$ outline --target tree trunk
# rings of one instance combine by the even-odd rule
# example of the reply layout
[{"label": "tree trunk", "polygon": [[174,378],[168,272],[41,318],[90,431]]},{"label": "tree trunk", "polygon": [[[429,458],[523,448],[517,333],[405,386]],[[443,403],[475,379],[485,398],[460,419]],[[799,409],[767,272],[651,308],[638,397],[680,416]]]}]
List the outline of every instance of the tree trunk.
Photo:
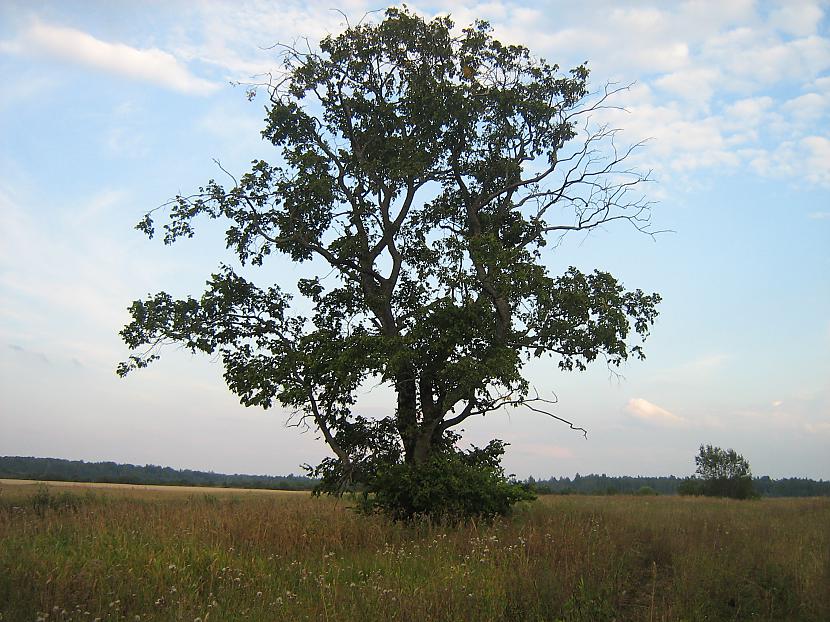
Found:
[{"label": "tree trunk", "polygon": [[396,426],[404,446],[404,458],[406,463],[412,463],[415,459],[415,453],[418,435],[416,384],[413,371],[402,371],[395,375],[396,383],[397,401]]},{"label": "tree trunk", "polygon": [[412,463],[417,464],[422,464],[430,458],[432,454],[432,434],[421,434],[418,436],[413,455]]}]

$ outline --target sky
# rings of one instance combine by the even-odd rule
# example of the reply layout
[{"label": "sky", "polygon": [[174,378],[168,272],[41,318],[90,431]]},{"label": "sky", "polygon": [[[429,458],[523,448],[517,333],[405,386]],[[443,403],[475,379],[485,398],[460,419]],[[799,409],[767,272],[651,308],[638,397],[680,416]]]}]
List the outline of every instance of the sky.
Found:
[{"label": "sky", "polygon": [[[645,347],[647,361],[631,361],[613,374],[602,364],[583,373],[563,373],[550,361],[528,367],[527,375],[543,395],[557,395],[556,413],[589,430],[588,439],[553,420],[524,410],[493,414],[466,426],[464,441],[481,446],[494,436],[510,443],[503,464],[521,478],[588,474],[689,475],[699,444],[732,447],[747,458],[756,476],[830,478],[830,5],[826,2],[496,2],[409,3],[424,17],[450,13],[460,27],[484,17],[502,42],[526,44],[534,54],[567,68],[588,60],[595,90],[610,82],[628,86],[606,118],[628,143],[648,140],[633,161],[656,179],[647,189],[655,228],[670,231],[652,239],[621,225],[567,240],[545,260],[559,273],[571,266],[610,271],[627,286],[663,295],[659,318]],[[132,301],[162,289],[178,297],[201,294],[206,279],[226,257],[220,229],[204,228],[196,238],[168,247],[133,230],[144,212],[221,174],[216,164],[240,174],[252,159],[276,156],[260,138],[265,102],[262,95],[249,102],[241,83],[275,68],[274,44],[308,39],[310,45],[370,12],[385,7],[361,1],[145,2],[4,0],[0,5],[0,379],[0,454],[164,465],[232,473],[287,474],[328,454],[321,440],[288,424],[285,410],[243,408],[223,383],[221,362],[174,348],[152,367],[119,380],[114,369],[129,353],[118,335]],[[388,414],[395,407],[390,392],[367,386],[359,402],[369,413]],[[275,258],[264,276],[288,284],[304,269]]]}]

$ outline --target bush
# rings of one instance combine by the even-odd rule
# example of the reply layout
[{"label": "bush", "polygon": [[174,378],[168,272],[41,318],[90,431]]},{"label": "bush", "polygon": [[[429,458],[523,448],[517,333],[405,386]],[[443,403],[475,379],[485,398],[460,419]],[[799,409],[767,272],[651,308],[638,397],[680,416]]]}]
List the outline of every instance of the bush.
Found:
[{"label": "bush", "polygon": [[646,485],[647,486],[642,486],[634,492],[635,495],[642,496],[655,496],[659,494],[658,492],[651,487]]},{"label": "bush", "polygon": [[756,496],[753,488],[753,484],[751,476],[742,476],[734,478],[721,478],[710,480],[704,483],[704,494],[710,496],[727,497],[737,499],[748,499]]},{"label": "bush", "polygon": [[752,476],[748,461],[733,449],[724,450],[710,445],[705,446],[701,445],[695,460],[697,466],[696,474],[685,480],[678,488],[678,493],[682,495],[700,495],[741,499],[753,498],[757,496],[753,488]]},{"label": "bush", "polygon": [[29,504],[36,515],[43,517],[47,511],[70,511],[74,512],[79,510],[81,506],[91,501],[95,498],[93,493],[89,492],[84,496],[80,496],[68,491],[57,493],[53,492],[47,485],[41,483],[37,487],[36,491],[29,499]]},{"label": "bush", "polygon": [[688,477],[678,486],[677,490],[678,494],[688,496],[700,496],[704,495],[704,486],[703,482],[694,477]]},{"label": "bush", "polygon": [[381,512],[396,520],[428,519],[455,522],[470,518],[490,519],[507,514],[516,503],[536,499],[528,484],[517,483],[508,479],[499,464],[499,459],[504,451],[504,443],[493,441],[485,448],[467,452],[451,451],[437,454],[423,464],[395,463],[378,470],[361,497],[359,508],[366,513]]}]

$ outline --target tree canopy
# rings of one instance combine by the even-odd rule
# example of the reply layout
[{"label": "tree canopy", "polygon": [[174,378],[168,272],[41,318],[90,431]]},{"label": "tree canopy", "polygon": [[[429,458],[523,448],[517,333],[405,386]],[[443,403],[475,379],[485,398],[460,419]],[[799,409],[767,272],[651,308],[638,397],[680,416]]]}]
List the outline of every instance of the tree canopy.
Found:
[{"label": "tree canopy", "polygon": [[748,461],[733,449],[726,450],[710,445],[700,445],[699,454],[695,457],[696,471],[695,476],[685,481],[678,489],[679,494],[689,494],[738,498],[745,499],[754,495],[752,475]]},{"label": "tree canopy", "polygon": [[[522,373],[527,362],[534,357],[553,357],[560,370],[583,370],[598,357],[614,367],[631,357],[644,358],[635,336],[645,339],[656,317],[660,295],[627,290],[609,272],[586,273],[571,267],[554,276],[545,247],[568,232],[584,232],[621,220],[648,233],[650,205],[639,190],[647,177],[634,170],[626,162],[632,148],[617,149],[616,130],[593,122],[614,91],[590,94],[585,64],[564,73],[524,47],[501,44],[482,20],[458,32],[448,16],[427,20],[407,10],[390,8],[380,22],[362,22],[324,39],[317,48],[280,47],[281,68],[267,85],[269,102],[262,136],[276,147],[274,162],[253,161],[251,170],[227,185],[211,180],[194,194],[177,196],[159,210],[167,215],[161,229],[166,245],[194,235],[198,218],[227,221],[226,244],[241,265],[264,267],[274,254],[311,264],[318,276],[298,280],[295,293],[312,301],[312,313],[301,313],[286,282],[258,285],[224,264],[211,276],[201,298],[178,299],[162,292],[131,304],[132,320],[120,334],[134,353],[117,369],[123,375],[158,358],[161,346],[176,342],[194,351],[220,355],[225,379],[244,405],[270,407],[276,402],[319,431],[334,454],[316,469],[330,491],[370,481],[389,465],[423,465],[438,456],[456,455],[457,425],[507,406],[545,411],[543,401]],[[356,390],[367,381],[391,386],[397,400],[387,416],[373,419],[356,411]],[[137,227],[153,238],[157,212],[150,212]],[[503,451],[501,443],[474,451],[467,462],[481,464],[475,451]]]}]

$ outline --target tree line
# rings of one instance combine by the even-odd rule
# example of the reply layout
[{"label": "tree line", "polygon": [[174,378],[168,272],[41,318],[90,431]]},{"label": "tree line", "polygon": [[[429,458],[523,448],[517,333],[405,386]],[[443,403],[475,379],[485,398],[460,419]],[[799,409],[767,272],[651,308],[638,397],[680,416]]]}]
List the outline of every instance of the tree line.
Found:
[{"label": "tree line", "polygon": [[[634,494],[645,494],[649,492],[665,495],[678,494],[679,488],[687,479],[682,477],[670,476],[649,477],[641,476],[609,476],[605,474],[595,474],[581,475],[577,473],[574,477],[553,477],[546,479],[536,479],[532,477],[527,480],[537,494],[589,494],[593,495]],[[793,497],[830,496],[830,481],[801,478],[788,478],[774,479],[766,476],[752,478],[753,487],[756,493],[763,497]]]},{"label": "tree line", "polygon": [[254,488],[282,490],[311,490],[316,484],[317,480],[304,476],[291,474],[279,476],[239,474],[224,474],[150,465],[119,464],[114,462],[90,462],[52,458],[7,456],[0,458],[0,478],[57,481],[187,486]]},{"label": "tree line", "polygon": [[[144,466],[111,462],[90,462],[52,458],[6,456],[0,458],[0,478],[48,481],[60,481],[218,487],[256,488],[282,490],[311,490],[318,483],[316,479],[305,476],[292,474],[278,476],[216,473],[149,465]],[[573,477],[551,477],[547,479],[527,478],[526,483],[538,494],[588,494],[595,495],[632,494],[648,494],[675,495],[686,478],[672,476],[651,477],[639,476],[611,476],[604,474],[577,475]],[[772,479],[768,476],[753,477],[753,487],[757,494],[766,497],[787,497],[830,496],[830,481],[801,478]]]}]

